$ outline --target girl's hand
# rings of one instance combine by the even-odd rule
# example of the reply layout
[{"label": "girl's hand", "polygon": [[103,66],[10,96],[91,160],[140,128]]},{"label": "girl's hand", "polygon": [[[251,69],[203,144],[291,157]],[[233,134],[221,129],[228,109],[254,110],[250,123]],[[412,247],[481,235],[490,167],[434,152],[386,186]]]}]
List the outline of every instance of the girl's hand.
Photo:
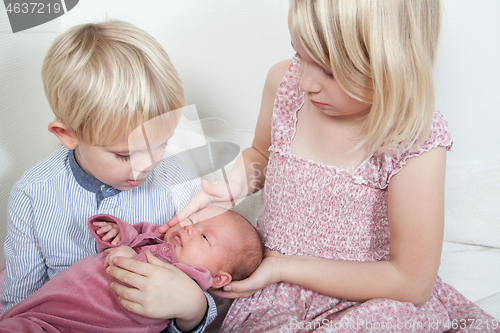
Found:
[{"label": "girl's hand", "polygon": [[145,251],[148,263],[144,263],[136,260],[121,257],[117,257],[113,266],[108,267],[107,271],[109,275],[124,283],[131,285],[132,289],[116,282],[111,282],[112,290],[119,296],[120,305],[129,311],[152,319],[167,319],[176,318],[176,326],[182,330],[189,331],[198,325],[204,317],[207,307],[207,301],[200,287],[188,276],[179,269],[156,258],[149,251]]},{"label": "girl's hand", "polygon": [[104,263],[104,267],[107,267],[114,264],[114,259],[118,257],[133,258],[138,253],[135,250],[130,247],[125,245],[121,245],[121,246],[114,248],[107,249],[103,252],[109,253],[108,254],[105,259]]},{"label": "girl's hand", "polygon": [[93,225],[100,228],[95,231],[99,235],[106,233],[101,239],[104,241],[109,241],[107,240],[113,239],[111,242],[112,245],[116,245],[121,239],[120,231],[119,227],[117,223],[102,221],[98,221],[100,222],[93,222]]},{"label": "girl's hand", "polygon": [[282,260],[286,258],[286,256],[276,251],[268,251],[265,255],[264,259],[258,268],[251,276],[244,280],[231,282],[231,283],[223,287],[223,290],[210,290],[210,292],[220,297],[227,298],[244,298],[248,297],[267,286],[281,281],[281,274]]},{"label": "girl's hand", "polygon": [[[183,224],[186,219],[194,213],[210,204],[225,207],[223,208],[230,209],[235,205],[235,201],[240,195],[241,190],[239,185],[230,182],[229,185],[223,181],[218,181],[211,184],[203,179],[201,183],[202,189],[181,211],[168,222],[158,228],[159,233],[165,233],[172,227],[181,222],[181,226],[185,226]],[[186,226],[189,222],[185,222]]]}]

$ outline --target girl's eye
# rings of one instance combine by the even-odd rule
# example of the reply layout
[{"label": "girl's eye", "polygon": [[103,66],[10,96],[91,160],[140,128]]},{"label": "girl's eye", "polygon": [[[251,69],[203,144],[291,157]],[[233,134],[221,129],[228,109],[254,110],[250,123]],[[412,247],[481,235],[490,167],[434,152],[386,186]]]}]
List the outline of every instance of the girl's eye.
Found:
[{"label": "girl's eye", "polygon": [[331,78],[334,78],[333,74],[325,69],[323,70],[325,74]]},{"label": "girl's eye", "polygon": [[123,155],[115,154],[115,157],[120,160],[125,162],[130,160],[130,155]]},{"label": "girl's eye", "polygon": [[202,234],[202,236],[206,241],[210,241],[209,240],[206,236]]}]

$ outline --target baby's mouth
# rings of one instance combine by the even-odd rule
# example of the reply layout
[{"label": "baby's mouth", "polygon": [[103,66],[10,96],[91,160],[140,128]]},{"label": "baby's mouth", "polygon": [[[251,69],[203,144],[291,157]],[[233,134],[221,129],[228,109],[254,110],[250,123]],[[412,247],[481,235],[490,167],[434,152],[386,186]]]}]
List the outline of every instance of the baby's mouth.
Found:
[{"label": "baby's mouth", "polygon": [[172,234],[171,238],[171,242],[176,246],[182,247],[182,240],[179,233],[177,232],[176,232]]}]

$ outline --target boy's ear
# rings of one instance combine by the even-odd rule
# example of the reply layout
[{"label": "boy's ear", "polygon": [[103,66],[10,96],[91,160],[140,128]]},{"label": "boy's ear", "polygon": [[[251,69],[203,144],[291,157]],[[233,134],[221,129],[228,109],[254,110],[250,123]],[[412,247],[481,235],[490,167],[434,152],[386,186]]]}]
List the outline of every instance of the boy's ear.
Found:
[{"label": "boy's ear", "polygon": [[212,276],[213,280],[212,288],[217,289],[221,288],[226,285],[230,283],[232,280],[232,276],[228,273],[224,271],[219,271],[218,273]]},{"label": "boy's ear", "polygon": [[57,136],[57,137],[66,148],[71,150],[75,149],[78,145],[78,140],[70,129],[67,125],[60,121],[52,121],[48,126],[48,130],[52,133]]}]

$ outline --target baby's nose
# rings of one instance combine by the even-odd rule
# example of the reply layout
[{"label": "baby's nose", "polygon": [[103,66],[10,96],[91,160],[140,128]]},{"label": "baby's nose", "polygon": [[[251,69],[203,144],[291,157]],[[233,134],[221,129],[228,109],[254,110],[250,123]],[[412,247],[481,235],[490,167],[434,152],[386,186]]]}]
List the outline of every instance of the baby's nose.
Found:
[{"label": "baby's nose", "polygon": [[196,229],[193,225],[188,225],[183,227],[186,232],[186,233],[188,236],[192,236],[195,232],[195,228]]}]

